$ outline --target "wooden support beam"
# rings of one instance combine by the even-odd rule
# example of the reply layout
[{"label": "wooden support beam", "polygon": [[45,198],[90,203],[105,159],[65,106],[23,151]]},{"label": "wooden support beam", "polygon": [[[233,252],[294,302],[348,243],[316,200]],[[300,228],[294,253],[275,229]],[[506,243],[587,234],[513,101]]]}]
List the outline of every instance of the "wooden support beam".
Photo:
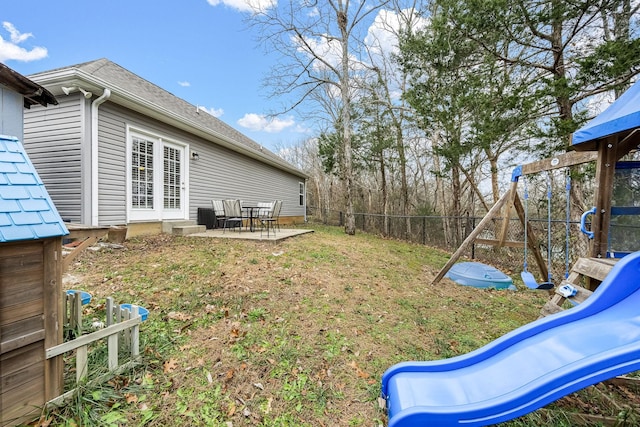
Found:
[{"label": "wooden support beam", "polygon": [[501,246],[505,245],[506,238],[509,225],[510,221],[511,210],[513,209],[515,196],[517,195],[517,187],[518,181],[514,180],[511,185],[510,192],[511,196],[508,200],[504,207],[503,212],[503,220],[501,229],[500,234],[498,238],[498,244]]},{"label": "wooden support beam", "polygon": [[526,220],[525,210],[519,198],[516,193],[514,200],[514,206],[523,227],[527,227],[527,245],[534,255],[538,269],[540,270],[543,280],[546,281],[548,277],[548,271],[547,266],[539,250],[539,244],[532,227],[530,225]]},{"label": "wooden support beam", "polygon": [[635,129],[622,140],[618,143],[617,154],[617,160],[619,160],[633,150],[638,149],[640,145],[640,128]]},{"label": "wooden support beam", "polygon": [[433,280],[431,284],[437,284],[461,256],[475,240],[484,229],[486,228],[487,224],[496,218],[507,201],[511,196],[511,191],[507,191],[494,205],[485,216],[472,232],[471,232],[445,265],[439,272]]},{"label": "wooden support beam", "polygon": [[618,158],[617,153],[617,136],[614,135],[598,142],[598,157],[596,169],[596,183],[595,202],[596,212],[593,217],[592,226],[592,230],[594,237],[591,242],[590,253],[590,257],[601,258],[606,257],[611,211],[611,201],[616,162]]},{"label": "wooden support beam", "polygon": [[519,248],[524,248],[524,242],[520,241],[501,241],[497,239],[476,239],[474,244],[484,244],[494,246],[508,247]]},{"label": "wooden support beam", "polygon": [[62,259],[62,273],[66,272],[73,260],[86,248],[93,245],[101,238],[107,235],[109,231],[109,227],[91,227],[72,223],[67,225],[69,232],[68,238],[74,240],[82,241],[75,248]]},{"label": "wooden support beam", "polygon": [[[44,328],[45,332],[44,343],[44,349],[61,344],[63,340],[63,319],[64,321],[62,294],[62,238],[43,240],[43,265],[44,272],[43,276],[46,282],[43,289],[44,301]],[[64,362],[62,357],[45,360],[44,373],[44,391],[45,401],[58,395],[63,391],[64,383]]]},{"label": "wooden support beam", "polygon": [[598,160],[599,151],[572,151],[550,158],[541,160],[526,164],[522,166],[522,175],[527,175],[566,167],[590,162]]}]

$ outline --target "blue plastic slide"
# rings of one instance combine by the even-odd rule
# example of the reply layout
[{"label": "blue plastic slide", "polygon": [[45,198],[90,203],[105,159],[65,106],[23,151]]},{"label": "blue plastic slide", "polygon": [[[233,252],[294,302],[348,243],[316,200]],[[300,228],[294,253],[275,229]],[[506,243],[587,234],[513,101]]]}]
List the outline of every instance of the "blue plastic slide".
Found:
[{"label": "blue plastic slide", "polygon": [[591,297],[578,306],[522,326],[487,345],[465,355],[438,361],[400,363],[389,368],[382,377],[382,396],[386,401],[389,426],[482,426],[506,421],[531,412],[577,390],[613,377],[640,369],[640,252],[635,252],[619,261]]}]

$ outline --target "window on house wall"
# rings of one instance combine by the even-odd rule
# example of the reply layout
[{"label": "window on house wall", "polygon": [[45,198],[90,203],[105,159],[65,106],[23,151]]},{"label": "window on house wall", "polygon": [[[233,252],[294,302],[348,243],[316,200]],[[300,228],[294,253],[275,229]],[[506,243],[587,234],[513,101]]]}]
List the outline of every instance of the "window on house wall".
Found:
[{"label": "window on house wall", "polygon": [[300,182],[299,185],[299,204],[300,206],[304,206],[305,194],[305,184],[302,182]]},{"label": "window on house wall", "polygon": [[179,209],[181,206],[181,188],[182,184],[181,171],[181,150],[172,147],[164,146],[164,208],[169,209]]},{"label": "window on house wall", "polygon": [[133,138],[131,162],[132,207],[146,209],[154,209],[154,191],[153,187],[154,175],[154,170],[153,165],[154,157],[153,153],[154,149],[154,142],[139,138]]}]

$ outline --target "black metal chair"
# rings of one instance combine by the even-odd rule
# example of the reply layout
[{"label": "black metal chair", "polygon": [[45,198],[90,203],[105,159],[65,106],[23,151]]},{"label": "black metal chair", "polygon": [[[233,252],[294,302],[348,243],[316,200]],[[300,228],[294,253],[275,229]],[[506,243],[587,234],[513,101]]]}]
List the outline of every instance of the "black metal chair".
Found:
[{"label": "black metal chair", "polygon": [[226,217],[224,211],[223,201],[222,200],[218,200],[212,199],[211,202],[215,217],[215,228],[220,228],[218,227],[224,226],[224,222]]},{"label": "black metal chair", "polygon": [[225,218],[223,228],[223,233],[225,232],[227,227],[231,224],[233,229],[234,228],[238,227],[240,233],[242,229],[243,219],[241,206],[239,200],[232,200],[228,199],[223,201],[223,205]]},{"label": "black metal chair", "polygon": [[279,217],[282,205],[282,200],[277,200],[273,203],[273,207],[264,217],[260,217],[261,226],[261,236],[264,229],[268,230],[267,231],[268,238],[272,229],[275,237],[276,234],[275,229],[276,225],[279,231]]}]

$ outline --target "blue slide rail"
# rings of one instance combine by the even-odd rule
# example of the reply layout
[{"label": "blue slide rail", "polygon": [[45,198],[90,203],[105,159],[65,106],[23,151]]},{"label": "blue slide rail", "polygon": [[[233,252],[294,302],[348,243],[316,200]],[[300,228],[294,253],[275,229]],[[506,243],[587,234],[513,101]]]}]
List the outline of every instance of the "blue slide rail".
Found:
[{"label": "blue slide rail", "polygon": [[417,362],[405,362],[394,365],[383,374],[381,393],[386,402],[390,427],[424,426],[482,426],[506,421],[529,413],[573,392],[613,377],[640,369],[640,252],[635,252],[619,261],[590,298],[578,306],[525,325],[470,353],[445,360]]}]

